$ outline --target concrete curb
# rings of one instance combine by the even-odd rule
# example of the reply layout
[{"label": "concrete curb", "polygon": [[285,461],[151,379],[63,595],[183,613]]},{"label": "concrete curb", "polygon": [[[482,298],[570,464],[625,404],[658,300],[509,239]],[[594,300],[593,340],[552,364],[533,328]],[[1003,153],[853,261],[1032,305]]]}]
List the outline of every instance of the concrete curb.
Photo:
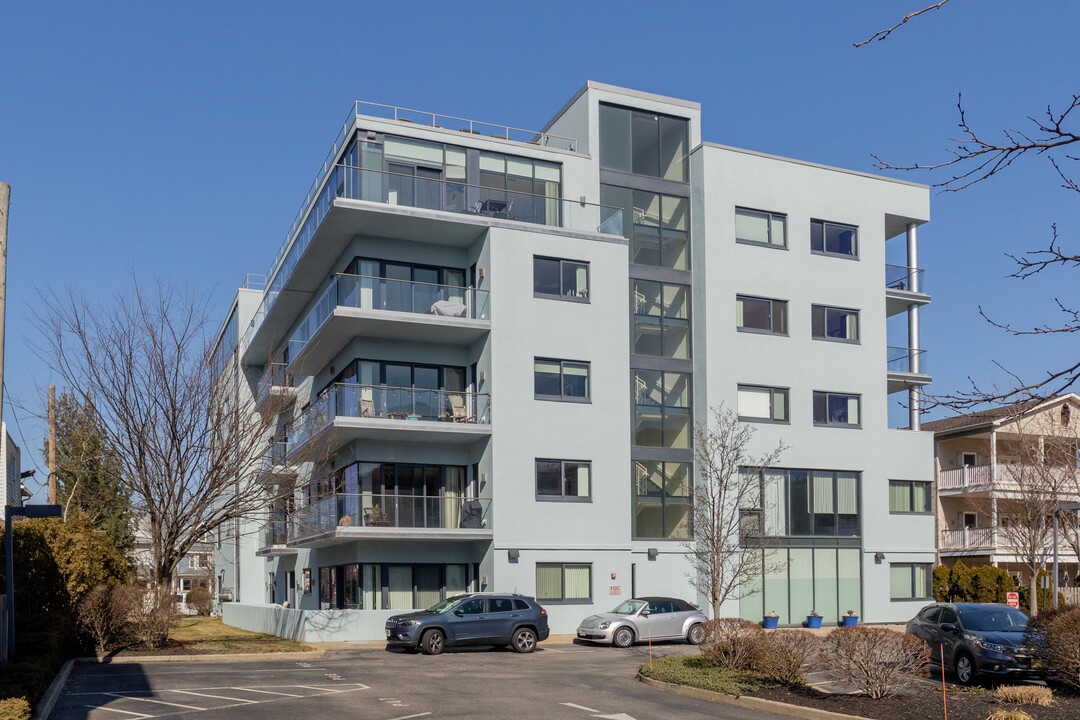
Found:
[{"label": "concrete curb", "polygon": [[636,679],[647,685],[679,694],[709,701],[738,706],[747,709],[806,720],[868,720],[866,718],[759,698],[746,696],[734,696],[712,691],[664,682],[645,677],[639,673]]},{"label": "concrete curb", "polygon": [[32,720],[48,720],[49,717],[57,701],[65,686],[72,669],[76,661],[70,658],[64,664],[38,703],[35,713],[32,717]]},{"label": "concrete curb", "polygon": [[81,665],[100,664],[128,664],[182,662],[202,662],[206,663],[221,662],[271,660],[303,659],[322,658],[326,655],[326,650],[296,652],[217,654],[169,655],[163,656],[135,656],[91,657],[75,658],[73,662]]}]

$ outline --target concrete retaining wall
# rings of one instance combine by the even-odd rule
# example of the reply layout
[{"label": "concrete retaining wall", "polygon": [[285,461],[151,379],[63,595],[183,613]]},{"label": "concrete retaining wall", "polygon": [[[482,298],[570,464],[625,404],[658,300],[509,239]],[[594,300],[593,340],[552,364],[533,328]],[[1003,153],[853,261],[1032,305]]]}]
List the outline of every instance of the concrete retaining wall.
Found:
[{"label": "concrete retaining wall", "polygon": [[223,622],[227,625],[251,631],[270,634],[303,642],[317,642],[372,641],[385,639],[385,621],[396,611],[362,610],[301,610],[270,605],[250,605],[238,603],[223,603],[221,607]]}]

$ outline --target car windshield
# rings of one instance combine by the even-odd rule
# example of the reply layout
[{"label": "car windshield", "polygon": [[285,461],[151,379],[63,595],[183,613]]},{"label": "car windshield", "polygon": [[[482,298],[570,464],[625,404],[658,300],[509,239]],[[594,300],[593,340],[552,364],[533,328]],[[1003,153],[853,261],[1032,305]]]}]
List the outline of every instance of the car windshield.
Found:
[{"label": "car windshield", "polygon": [[456,596],[450,597],[426,609],[429,611],[438,613],[446,611],[468,596]]},{"label": "car windshield", "polygon": [[623,602],[610,612],[614,614],[629,615],[638,612],[642,607],[646,605],[645,601],[635,600],[629,600]]},{"label": "car windshield", "polygon": [[997,606],[999,607],[958,608],[960,618],[965,629],[978,632],[1020,632],[1025,630],[1029,619],[1028,615],[1014,608]]}]

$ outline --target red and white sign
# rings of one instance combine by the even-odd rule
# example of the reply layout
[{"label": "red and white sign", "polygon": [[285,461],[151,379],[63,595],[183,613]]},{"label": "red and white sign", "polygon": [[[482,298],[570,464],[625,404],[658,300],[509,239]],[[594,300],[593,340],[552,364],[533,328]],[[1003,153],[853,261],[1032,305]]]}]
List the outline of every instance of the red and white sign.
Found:
[{"label": "red and white sign", "polygon": [[621,587],[616,585],[611,585],[613,586],[609,586],[609,595],[616,596],[621,595]]},{"label": "red and white sign", "polygon": [[1016,592],[1008,592],[1007,595],[1007,605],[1014,608],[1019,608],[1019,594]]}]

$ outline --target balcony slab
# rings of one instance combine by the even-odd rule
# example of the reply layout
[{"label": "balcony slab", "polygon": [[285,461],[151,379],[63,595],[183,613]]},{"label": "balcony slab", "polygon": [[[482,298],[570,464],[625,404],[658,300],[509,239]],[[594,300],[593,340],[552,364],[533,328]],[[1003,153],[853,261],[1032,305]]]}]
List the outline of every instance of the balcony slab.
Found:
[{"label": "balcony slab", "polygon": [[931,296],[925,293],[915,292],[893,288],[886,288],[886,317],[890,317],[907,311],[911,305],[923,306],[931,303]]},{"label": "balcony slab", "polygon": [[308,537],[293,540],[289,545],[290,548],[317,548],[340,544],[344,542],[370,540],[390,541],[399,540],[435,540],[442,541],[487,542],[493,539],[493,531],[489,528],[468,529],[464,528],[419,528],[387,527],[362,527],[341,526],[322,533],[314,533]]},{"label": "balcony slab", "polygon": [[931,384],[932,378],[929,374],[889,371],[887,371],[887,393],[892,394],[898,392],[906,391],[909,386],[914,386],[919,387]]},{"label": "balcony slab", "polygon": [[294,464],[308,460],[318,460],[353,440],[369,440],[385,442],[401,442],[469,444],[486,441],[491,435],[491,424],[482,422],[469,422],[463,423],[422,420],[411,420],[376,418],[336,417],[331,423],[289,453],[288,460]]}]

